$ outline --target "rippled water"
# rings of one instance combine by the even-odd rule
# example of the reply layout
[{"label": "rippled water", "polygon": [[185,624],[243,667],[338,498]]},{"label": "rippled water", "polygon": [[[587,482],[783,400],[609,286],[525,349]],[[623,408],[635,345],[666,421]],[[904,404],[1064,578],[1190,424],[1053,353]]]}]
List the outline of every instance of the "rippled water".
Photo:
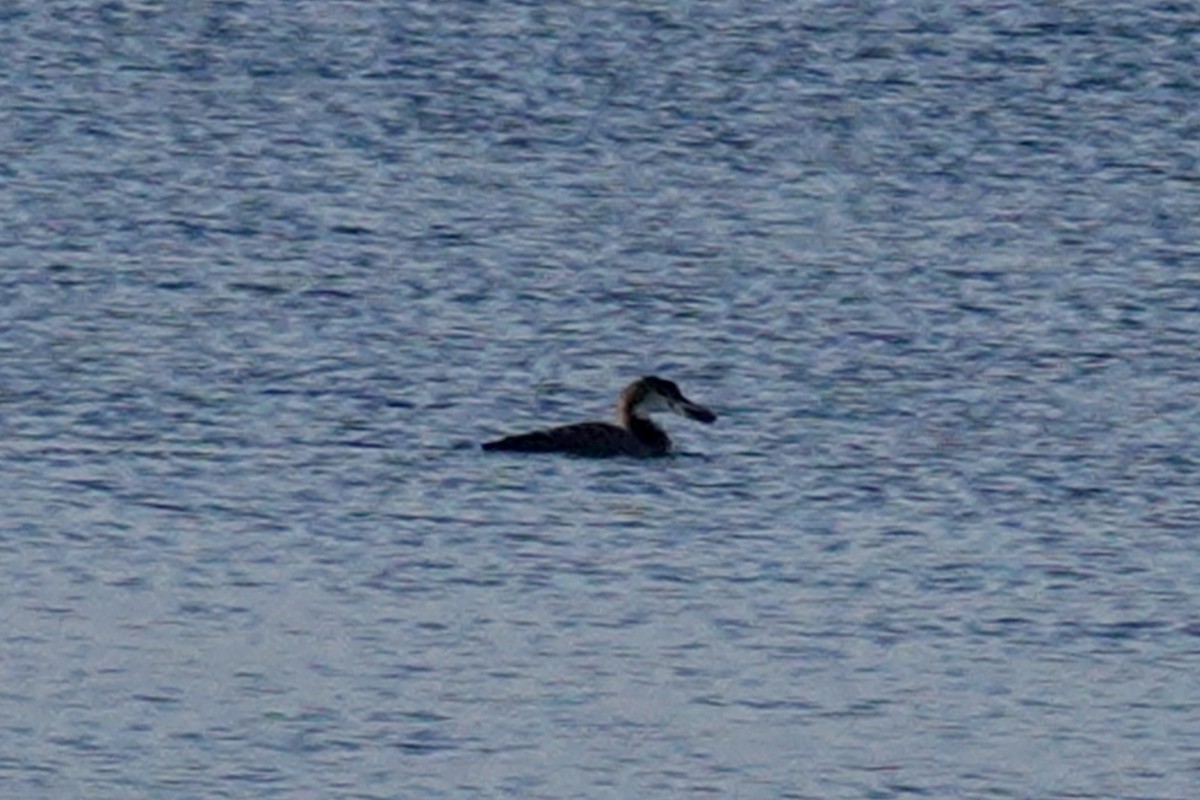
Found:
[{"label": "rippled water", "polygon": [[[1195,3],[653,3],[649,4],[267,3],[188,6],[149,2],[9,4],[0,14],[8,68],[0,73],[0,502],[0,780],[5,798],[270,797],[1193,798],[1200,781],[1199,457],[1200,219],[1200,10]],[[667,376],[722,415],[715,427],[666,420],[681,454],[651,463],[482,454],[477,441],[541,425],[605,416],[623,384],[647,372]]]}]

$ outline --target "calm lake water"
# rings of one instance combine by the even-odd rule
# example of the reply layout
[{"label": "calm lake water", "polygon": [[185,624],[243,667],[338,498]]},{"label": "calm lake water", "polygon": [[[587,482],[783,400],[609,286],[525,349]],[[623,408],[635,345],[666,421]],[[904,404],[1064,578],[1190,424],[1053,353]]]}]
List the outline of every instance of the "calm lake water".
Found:
[{"label": "calm lake water", "polygon": [[[816,3],[138,2],[82,2],[8,3],[0,13],[0,510],[0,783],[5,800],[140,798],[1062,798],[1192,800],[1200,787],[1200,13],[1197,2]],[[667,419],[679,455],[649,462],[481,453],[477,444],[496,435],[609,415],[618,390],[640,374],[664,375],[721,415],[714,427]]]}]

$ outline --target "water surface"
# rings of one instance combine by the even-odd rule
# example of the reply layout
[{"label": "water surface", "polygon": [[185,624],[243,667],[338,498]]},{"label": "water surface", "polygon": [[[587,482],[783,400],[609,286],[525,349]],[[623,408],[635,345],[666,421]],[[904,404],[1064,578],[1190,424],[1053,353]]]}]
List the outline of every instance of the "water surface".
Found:
[{"label": "water surface", "polygon": [[[738,797],[1192,798],[1200,781],[1200,575],[1196,342],[1200,336],[1197,9],[1193,3],[915,5],[819,3],[496,4],[218,3],[200,11],[153,3],[12,5],[0,30],[8,61],[0,165],[0,566],[0,774],[7,797]],[[722,415],[715,427],[665,419],[680,454],[651,462],[485,455],[476,444],[502,433],[608,415],[618,390],[639,374],[661,374]]]}]

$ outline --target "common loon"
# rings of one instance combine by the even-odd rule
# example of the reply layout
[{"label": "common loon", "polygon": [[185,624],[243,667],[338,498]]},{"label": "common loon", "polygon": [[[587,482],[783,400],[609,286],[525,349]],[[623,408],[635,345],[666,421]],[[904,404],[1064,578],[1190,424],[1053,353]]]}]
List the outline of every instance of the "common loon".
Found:
[{"label": "common loon", "polygon": [[631,456],[636,457],[662,456],[669,452],[671,445],[669,436],[648,417],[653,412],[668,411],[708,424],[716,420],[716,414],[706,407],[685,399],[676,383],[650,375],[633,382],[620,395],[617,405],[617,424],[602,422],[584,422],[511,436],[482,444],[485,451],[558,452],[593,457]]}]

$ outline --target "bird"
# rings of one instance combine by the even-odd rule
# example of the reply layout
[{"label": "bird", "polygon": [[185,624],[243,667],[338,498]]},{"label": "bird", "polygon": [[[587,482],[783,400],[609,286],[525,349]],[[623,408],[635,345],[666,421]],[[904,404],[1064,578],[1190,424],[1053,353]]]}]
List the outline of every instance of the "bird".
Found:
[{"label": "bird", "polygon": [[564,453],[588,457],[630,456],[639,458],[662,456],[671,452],[671,442],[666,432],[649,417],[653,412],[671,412],[708,425],[718,418],[712,410],[685,397],[675,382],[653,376],[644,376],[625,387],[618,399],[616,424],[598,421],[577,423],[509,436],[482,444],[482,450],[542,453]]}]

